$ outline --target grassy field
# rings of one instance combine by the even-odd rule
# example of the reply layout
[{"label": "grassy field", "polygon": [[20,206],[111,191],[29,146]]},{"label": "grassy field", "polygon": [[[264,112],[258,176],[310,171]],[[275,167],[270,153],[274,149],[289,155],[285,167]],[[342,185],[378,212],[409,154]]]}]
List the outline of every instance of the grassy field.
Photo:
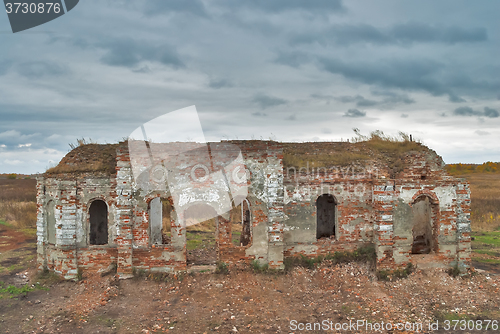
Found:
[{"label": "grassy field", "polygon": [[28,231],[36,228],[36,180],[32,179],[0,179],[0,220],[1,220],[17,228]]},{"label": "grassy field", "polygon": [[464,175],[456,175],[459,177],[464,177],[470,182],[471,188],[471,223],[473,240],[472,245],[473,254],[472,255],[473,260],[484,264],[495,265],[500,264],[500,173],[496,172],[471,172]]}]

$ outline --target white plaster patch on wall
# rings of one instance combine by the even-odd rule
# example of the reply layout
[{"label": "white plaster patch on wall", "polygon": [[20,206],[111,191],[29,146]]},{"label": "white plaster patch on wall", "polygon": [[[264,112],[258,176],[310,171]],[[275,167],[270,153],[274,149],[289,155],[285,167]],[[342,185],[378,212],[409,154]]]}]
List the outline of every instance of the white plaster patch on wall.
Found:
[{"label": "white plaster patch on wall", "polygon": [[439,199],[440,209],[449,209],[451,208],[453,203],[453,199],[457,196],[456,192],[455,187],[451,186],[446,186],[448,187],[435,187],[434,192],[438,198]]},{"label": "white plaster patch on wall", "polygon": [[301,228],[297,226],[284,225],[283,230],[285,232],[296,230],[298,230]]},{"label": "white plaster patch on wall", "polygon": [[356,225],[347,224],[342,227],[345,231],[346,231],[350,233],[354,232]]},{"label": "white plaster patch on wall", "polygon": [[281,235],[270,235],[270,239],[269,237],[270,242],[280,242],[281,240]]},{"label": "white plaster patch on wall", "polygon": [[393,229],[393,225],[379,225],[378,228],[379,231],[392,231]]},{"label": "white plaster patch on wall", "polygon": [[405,189],[401,189],[399,197],[400,198],[402,199],[404,203],[409,204],[411,203],[413,196],[417,193],[419,189],[413,189],[407,190]]}]

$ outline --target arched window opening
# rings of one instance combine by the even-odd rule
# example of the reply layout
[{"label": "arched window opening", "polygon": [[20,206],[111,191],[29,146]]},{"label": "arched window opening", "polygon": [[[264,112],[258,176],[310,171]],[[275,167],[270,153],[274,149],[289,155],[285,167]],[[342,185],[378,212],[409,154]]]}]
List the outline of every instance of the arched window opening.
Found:
[{"label": "arched window opening", "polygon": [[94,200],[90,206],[89,212],[90,218],[90,230],[89,241],[91,245],[104,245],[108,243],[108,211],[107,206],[105,202],[101,200]]},{"label": "arched window opening", "polygon": [[317,212],[317,231],[316,235],[317,239],[324,238],[329,238],[335,235],[336,211],[336,202],[335,197],[329,194],[324,194],[319,196],[316,202]]},{"label": "arched window opening", "polygon": [[250,244],[251,240],[251,215],[250,210],[249,203],[246,198],[241,204],[236,207],[232,216],[232,224],[231,228],[233,245],[238,246],[246,246]]},{"label": "arched window opening", "polygon": [[412,234],[413,238],[412,249],[412,254],[429,254],[433,248],[433,240],[432,217],[432,207],[428,196],[420,196],[415,202],[412,207],[413,219],[412,226]]},{"label": "arched window opening", "polygon": [[50,201],[47,205],[46,207],[46,211],[47,233],[47,240],[49,244],[56,244],[56,229],[55,210],[55,206],[54,201]]},{"label": "arched window opening", "polygon": [[164,198],[156,197],[150,201],[149,206],[149,216],[150,236],[150,240],[151,244],[169,244],[171,240],[171,229],[173,208],[169,200]]}]

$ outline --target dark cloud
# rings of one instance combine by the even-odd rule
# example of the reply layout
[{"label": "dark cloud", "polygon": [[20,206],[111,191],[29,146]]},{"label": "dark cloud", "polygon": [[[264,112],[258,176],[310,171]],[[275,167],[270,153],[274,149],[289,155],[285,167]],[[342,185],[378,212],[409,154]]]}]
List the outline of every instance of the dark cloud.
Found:
[{"label": "dark cloud", "polygon": [[205,7],[202,1],[198,0],[191,0],[187,1],[183,0],[149,0],[144,2],[144,13],[149,16],[170,14],[179,13],[183,13],[190,14],[201,17],[207,17],[208,15]]},{"label": "dark cloud", "polygon": [[355,118],[364,117],[366,116],[366,112],[358,110],[359,109],[350,109],[342,116],[345,117],[350,117]]},{"label": "dark cloud", "polygon": [[303,64],[311,62],[313,60],[312,57],[304,53],[300,52],[280,52],[274,61],[279,64],[286,65],[292,67],[298,67]]},{"label": "dark cloud", "polygon": [[312,31],[305,33],[294,34],[290,41],[292,45],[299,44],[307,44],[315,42],[325,45],[334,43],[340,45],[347,45],[362,42],[369,42],[377,44],[384,44],[389,43],[388,37],[376,28],[370,25],[362,24],[358,25],[336,25],[330,28],[326,31]]},{"label": "dark cloud", "polygon": [[40,144],[42,137],[40,133],[24,134],[17,130],[8,130],[0,133],[0,146],[9,149],[13,149],[27,147],[36,147]]},{"label": "dark cloud", "polygon": [[158,62],[164,65],[176,68],[184,67],[184,64],[175,50],[171,47],[167,45],[153,46],[144,42],[139,42],[130,38],[125,39],[113,39],[104,43],[100,43],[100,47],[107,50],[106,54],[102,56],[101,61],[106,64],[112,66],[133,67],[137,65],[142,61],[151,61]]},{"label": "dark cloud", "polygon": [[392,37],[392,38],[401,43],[426,42],[439,42],[449,44],[461,43],[482,42],[488,39],[486,28],[473,28],[467,29],[457,26],[442,27],[416,22],[409,22],[411,23],[399,24],[392,27],[389,33]]},{"label": "dark cloud", "polygon": [[467,107],[460,107],[455,109],[453,113],[454,115],[463,116],[481,116],[491,118],[498,118],[500,115],[498,111],[494,109],[487,107],[484,108],[484,111],[480,111],[474,110],[470,107],[466,106]]},{"label": "dark cloud", "polygon": [[297,119],[295,114],[293,114],[285,118],[285,120],[294,121]]},{"label": "dark cloud", "polygon": [[432,78],[432,74],[443,68],[443,64],[428,60],[410,60],[400,61],[398,60],[388,61],[383,64],[371,63],[350,63],[335,59],[322,59],[321,62],[323,68],[329,72],[336,74],[340,74],[347,78],[370,84],[376,84],[391,88],[426,90],[434,95],[441,95],[446,93],[447,91],[440,82]]},{"label": "dark cloud", "polygon": [[401,118],[407,118],[410,116],[407,114],[401,114]]},{"label": "dark cloud", "polygon": [[466,100],[452,93],[450,93],[449,96],[449,101],[455,103],[461,103],[466,102]]},{"label": "dark cloud", "polygon": [[481,112],[477,111],[474,111],[472,108],[468,107],[458,107],[460,108],[456,108],[453,113],[456,115],[463,116],[476,116],[481,115]]},{"label": "dark cloud", "polygon": [[486,117],[493,118],[498,118],[500,116],[498,111],[494,109],[487,107],[486,108],[485,106],[483,115]]},{"label": "dark cloud", "polygon": [[376,45],[407,45],[415,43],[439,43],[450,44],[480,42],[486,41],[488,38],[486,29],[482,28],[477,28],[465,29],[457,26],[445,27],[440,27],[422,23],[413,22],[413,23],[398,24],[386,29],[380,28],[367,24],[353,24],[335,25],[330,27],[324,31],[312,31],[305,33],[296,34],[291,39],[291,44],[299,44],[316,42],[325,45],[333,43],[340,45],[349,45],[359,43],[368,43]]},{"label": "dark cloud", "polygon": [[379,104],[379,101],[369,100],[360,95],[355,95],[357,96],[342,96],[336,99],[339,101],[345,103],[351,103],[355,102],[358,107],[362,107],[373,106]]},{"label": "dark cloud", "polygon": [[256,112],[252,113],[253,116],[262,117],[266,117],[267,115],[266,113]]},{"label": "dark cloud", "polygon": [[379,101],[367,99],[361,95],[349,96],[343,96],[335,98],[338,101],[344,103],[356,103],[356,106],[361,107],[367,107],[380,105],[397,104],[402,104],[400,103],[408,104],[415,103],[415,101],[406,95],[397,94],[395,93],[388,92],[384,93],[377,93],[373,95],[382,95],[386,97],[383,100]]},{"label": "dark cloud", "polygon": [[30,79],[36,79],[49,76],[58,76],[67,73],[66,69],[57,63],[44,61],[35,61],[31,62],[26,62],[18,64],[16,67],[17,72],[22,75]]},{"label": "dark cloud", "polygon": [[[319,60],[321,68],[329,72],[342,75],[346,78],[364,83],[386,88],[416,91],[424,91],[436,96],[448,95],[453,96],[454,94],[449,84],[443,82],[440,75],[445,69],[444,65],[435,61],[423,59],[415,60],[411,59],[405,60],[386,60],[380,63],[372,62],[347,62],[337,59],[328,59],[324,58]],[[405,100],[409,103],[413,103],[415,101],[409,100]],[[471,89],[476,88],[472,85]]]},{"label": "dark cloud", "polygon": [[209,87],[216,89],[218,89],[228,87],[232,87],[233,85],[229,80],[223,79],[215,80],[217,79],[211,79],[209,82]]},{"label": "dark cloud", "polygon": [[371,94],[378,96],[384,96],[383,104],[399,104],[401,103],[406,104],[411,104],[415,103],[415,100],[405,94],[396,93],[391,91],[382,91],[376,90],[371,92],[373,93]]},{"label": "dark cloud", "polygon": [[[448,95],[450,101],[457,102],[464,102],[465,100],[457,95],[457,93],[486,97],[497,93],[500,86],[500,80],[494,76],[484,77],[472,76],[466,73],[464,68],[421,57],[409,56],[405,57],[364,60],[351,60],[347,57],[343,59],[336,57],[314,57],[293,51],[288,53],[281,52],[275,61],[284,65],[295,67],[311,63],[317,66],[320,70],[341,75],[347,79],[370,85],[377,90],[396,89],[410,91],[420,91],[429,93],[434,96]],[[394,100],[409,104],[416,102],[410,98],[404,99],[400,97]]]},{"label": "dark cloud", "polygon": [[239,6],[244,6],[250,9],[254,9],[270,13],[279,13],[287,11],[301,11],[319,13],[344,12],[345,10],[341,0],[311,0],[307,1],[297,0],[263,0],[241,1],[228,0],[224,1],[219,1],[218,4],[222,4],[228,7],[234,7],[236,3]]},{"label": "dark cloud", "polygon": [[251,101],[259,105],[261,109],[264,109],[277,106],[282,105],[287,103],[287,100],[280,98],[271,96],[264,94],[257,94]]}]

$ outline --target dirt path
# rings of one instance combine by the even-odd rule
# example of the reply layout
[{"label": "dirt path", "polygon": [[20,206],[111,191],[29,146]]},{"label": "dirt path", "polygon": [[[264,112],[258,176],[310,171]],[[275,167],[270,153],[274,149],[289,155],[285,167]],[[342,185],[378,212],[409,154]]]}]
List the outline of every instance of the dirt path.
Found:
[{"label": "dirt path", "polygon": [[[314,270],[296,268],[286,274],[257,274],[250,271],[232,271],[229,275],[197,274],[142,278],[121,281],[112,276],[103,277],[84,272],[84,280],[77,282],[63,282],[52,286],[49,291],[33,291],[23,297],[0,301],[0,332],[11,333],[235,333],[301,333],[290,328],[292,320],[302,323],[316,323],[324,320],[342,324],[351,321],[364,320],[374,323],[421,323],[427,326],[429,322],[448,319],[499,319],[500,295],[500,276],[478,274],[470,278],[453,278],[441,269],[418,270],[405,279],[393,281],[378,281],[367,265],[359,264],[333,265],[325,261],[320,267]],[[340,332],[359,333],[371,332],[363,330],[338,331]],[[423,330],[406,333],[429,333],[432,331]],[[459,331],[463,333],[477,333],[485,331]],[[452,333],[443,330],[432,333]],[[376,331],[382,334],[389,331]]]},{"label": "dirt path", "polygon": [[[316,323],[343,324],[360,320],[372,323],[422,324],[423,330],[409,330],[405,333],[452,333],[441,328],[445,319],[500,320],[500,276],[486,269],[470,278],[453,278],[440,268],[418,269],[407,278],[394,281],[379,281],[368,265],[355,263],[338,265],[325,261],[314,270],[298,267],[285,274],[269,273],[255,273],[250,270],[231,270],[228,275],[201,273],[142,277],[123,281],[112,275],[102,277],[96,273],[84,272],[82,282],[51,282],[42,278],[32,269],[28,273],[31,285],[41,280],[49,290],[37,290],[0,299],[0,333],[216,333],[282,333],[323,332],[294,330],[293,324],[312,324]],[[36,245],[18,233],[2,226],[1,231],[8,241],[1,246],[5,249],[0,256],[9,255],[9,259],[27,264],[26,258],[34,255]],[[26,273],[24,269],[16,273],[0,274],[0,280],[12,282]],[[389,333],[389,331],[369,331],[362,329],[343,331],[328,330],[324,332],[361,333]],[[428,331],[428,323],[441,321],[440,331]],[[486,332],[465,330],[459,333],[482,333]],[[398,334],[406,331],[391,331]]]},{"label": "dirt path", "polygon": [[12,285],[21,286],[28,283],[28,269],[33,267],[36,253],[35,240],[27,237],[22,233],[4,225],[0,224],[0,282],[2,282],[6,285]]}]

